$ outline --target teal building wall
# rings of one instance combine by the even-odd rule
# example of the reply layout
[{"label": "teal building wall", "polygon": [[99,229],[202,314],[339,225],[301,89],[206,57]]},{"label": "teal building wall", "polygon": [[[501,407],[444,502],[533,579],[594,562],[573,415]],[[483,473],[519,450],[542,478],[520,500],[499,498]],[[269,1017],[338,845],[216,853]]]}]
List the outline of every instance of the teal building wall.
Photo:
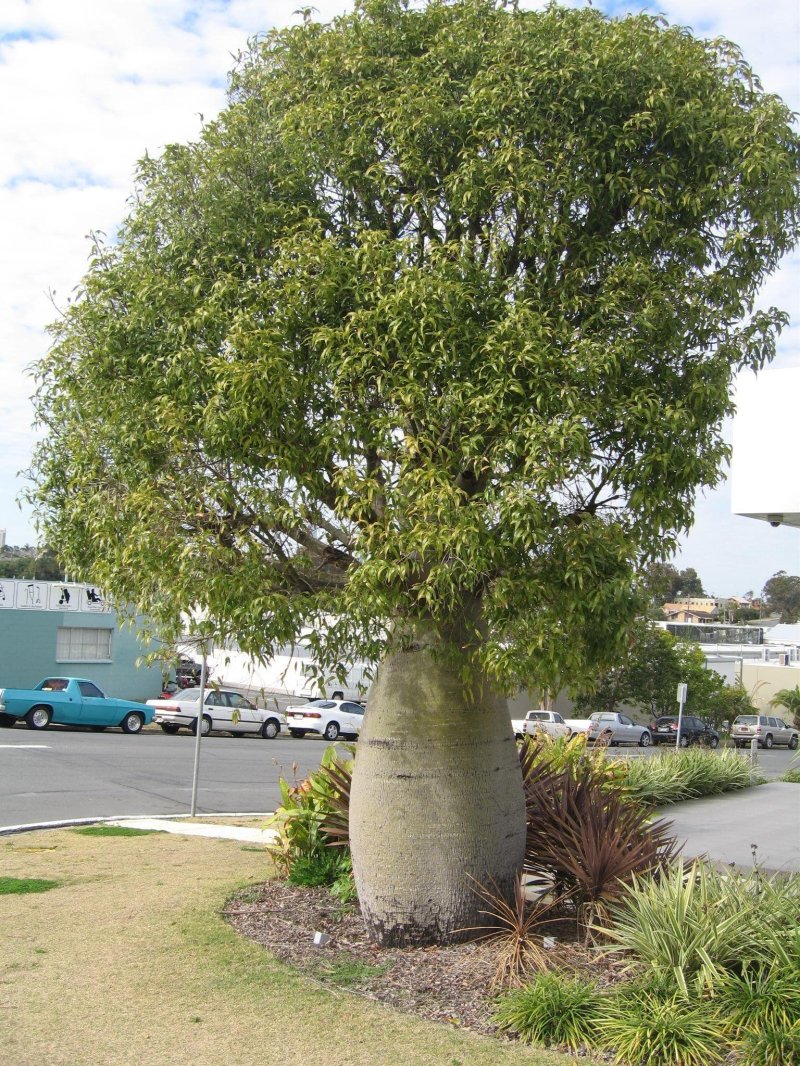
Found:
[{"label": "teal building wall", "polygon": [[[162,684],[161,665],[137,666],[135,661],[149,650],[139,640],[134,629],[118,625],[116,614],[104,606],[90,610],[81,610],[79,597],[85,587],[70,585],[72,609],[64,612],[53,608],[65,587],[56,583],[36,583],[42,606],[18,606],[14,600],[22,595],[24,583],[4,580],[0,584],[3,607],[0,611],[0,687],[31,688],[47,676],[74,676],[92,680],[108,695],[140,701],[159,696]],[[57,654],[58,634],[62,627],[111,631],[109,660],[59,661]]]}]

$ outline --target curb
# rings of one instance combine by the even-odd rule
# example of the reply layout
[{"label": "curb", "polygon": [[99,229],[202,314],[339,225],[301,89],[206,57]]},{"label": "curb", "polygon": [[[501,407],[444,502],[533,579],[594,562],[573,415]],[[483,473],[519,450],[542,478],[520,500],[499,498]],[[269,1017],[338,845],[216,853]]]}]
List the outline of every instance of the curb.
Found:
[{"label": "curb", "polygon": [[[17,834],[27,832],[52,830],[77,826],[100,824],[114,824],[138,820],[159,821],[172,821],[191,817],[187,814],[157,815],[134,815],[102,816],[25,824],[0,827],[0,836]],[[267,818],[273,812],[238,812],[234,813],[204,814],[195,816],[204,819],[215,820],[245,817],[260,817]]]}]

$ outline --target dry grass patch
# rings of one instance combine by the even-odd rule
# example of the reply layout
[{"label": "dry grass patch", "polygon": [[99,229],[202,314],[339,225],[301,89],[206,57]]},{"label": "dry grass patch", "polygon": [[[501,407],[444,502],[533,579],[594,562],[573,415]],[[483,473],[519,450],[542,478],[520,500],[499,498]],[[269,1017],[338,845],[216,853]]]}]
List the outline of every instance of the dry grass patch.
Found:
[{"label": "dry grass patch", "polygon": [[280,1060],[282,1066],[424,1066],[566,1066],[572,1059],[498,1042],[401,1014],[343,992],[327,989],[281,965],[261,947],[237,937],[218,914],[233,889],[262,881],[269,871],[263,853],[242,850],[239,842],[159,833],[141,837],[95,838],[61,830],[0,838],[0,870],[5,877],[58,879],[62,886],[42,895],[12,895],[0,897],[0,1065],[7,1066],[96,1066],[152,1063],[158,1066],[219,1066],[222,1062],[245,1066]]}]

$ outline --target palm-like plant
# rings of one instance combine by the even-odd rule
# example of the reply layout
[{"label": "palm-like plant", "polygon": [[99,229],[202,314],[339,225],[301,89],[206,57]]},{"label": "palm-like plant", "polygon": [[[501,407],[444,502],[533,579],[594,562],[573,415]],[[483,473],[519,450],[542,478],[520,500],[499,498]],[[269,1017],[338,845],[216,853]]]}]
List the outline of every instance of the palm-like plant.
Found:
[{"label": "palm-like plant", "polygon": [[600,774],[587,767],[585,775],[577,780],[568,769],[560,771],[538,770],[525,779],[527,827],[524,869],[534,880],[547,886],[557,894],[572,896],[578,908],[578,925],[588,934],[593,924],[608,917],[608,906],[618,898],[624,885],[631,882],[635,876],[658,871],[671,862],[677,854],[677,843],[670,833],[669,822],[651,821],[649,811],[631,799],[618,788],[610,790]]},{"label": "palm-like plant", "polygon": [[527,901],[521,875],[517,874],[513,904],[509,902],[493,880],[487,887],[472,879],[474,891],[487,906],[479,912],[487,917],[487,924],[455,931],[459,933],[481,934],[475,940],[491,940],[497,951],[497,962],[491,985],[492,989],[520,987],[535,973],[546,970],[550,961],[540,935],[541,929],[552,919],[554,911],[564,902],[563,898],[548,899],[540,898],[532,902]]},{"label": "palm-like plant", "polygon": [[786,709],[793,717],[793,723],[796,728],[800,728],[800,684],[791,689],[782,689],[776,692],[770,701],[770,707]]}]

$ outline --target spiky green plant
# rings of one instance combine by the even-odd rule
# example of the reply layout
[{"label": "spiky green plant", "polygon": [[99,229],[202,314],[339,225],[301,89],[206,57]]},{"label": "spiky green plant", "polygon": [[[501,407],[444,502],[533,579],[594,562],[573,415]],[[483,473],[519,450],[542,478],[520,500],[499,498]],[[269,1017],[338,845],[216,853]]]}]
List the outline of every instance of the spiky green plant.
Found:
[{"label": "spiky green plant", "polygon": [[771,964],[763,963],[746,965],[740,974],[730,974],[721,982],[718,1000],[721,1015],[725,1020],[725,1029],[738,1039],[748,1033],[758,1033],[776,1030],[787,1030],[793,1025],[800,1023],[800,967],[781,965],[777,960]]},{"label": "spiky green plant", "polygon": [[755,783],[751,766],[746,757],[735,751],[714,752],[700,748],[689,748],[678,751],[662,751],[647,759],[633,759],[625,762],[624,785],[631,795],[647,806],[665,806],[688,799],[742,789]]},{"label": "spiky green plant", "polygon": [[608,758],[606,745],[589,745],[587,735],[579,732],[566,737],[553,737],[544,733],[525,736],[520,746],[520,759],[524,780],[537,775],[543,771],[556,772],[568,771],[576,780],[585,780],[588,776],[612,790],[623,783],[626,771],[623,763],[619,760]]},{"label": "spiky green plant", "polygon": [[776,956],[776,942],[782,938],[790,945],[796,937],[800,876],[765,878],[758,870],[751,874],[723,873],[696,862],[688,870],[678,863],[660,878],[636,877],[622,888],[618,904],[612,908],[611,921],[601,932],[613,943],[607,950],[625,952],[632,960],[631,967],[641,965],[673,982],[676,989],[687,998],[718,990],[728,973],[740,973],[745,965],[768,963]]},{"label": "spiky green plant", "polygon": [[494,1022],[501,1030],[515,1032],[524,1043],[547,1046],[562,1045],[574,1050],[582,1046],[593,1046],[595,1028],[601,1013],[602,996],[592,982],[580,977],[567,977],[553,973],[542,973],[537,975],[526,985],[505,995],[499,1000],[494,1016]]},{"label": "spiky green plant", "polygon": [[340,878],[351,873],[349,853],[336,849],[324,847],[316,849],[310,853],[296,855],[287,874],[287,880],[292,884],[312,887],[325,885],[332,886],[339,883]]},{"label": "spiky green plant", "polygon": [[786,1027],[778,1025],[766,1027],[757,1032],[747,1033],[744,1038],[739,1049],[741,1066],[796,1066],[800,1061],[800,1022]]},{"label": "spiky green plant", "polygon": [[642,989],[633,992],[626,986],[613,996],[606,997],[602,1013],[597,1022],[597,1032],[601,1045],[615,1052],[614,1062],[640,1066],[710,1066],[724,1059],[727,1048],[721,1039],[719,1017],[707,1001],[690,1002],[678,993],[667,997]]}]

